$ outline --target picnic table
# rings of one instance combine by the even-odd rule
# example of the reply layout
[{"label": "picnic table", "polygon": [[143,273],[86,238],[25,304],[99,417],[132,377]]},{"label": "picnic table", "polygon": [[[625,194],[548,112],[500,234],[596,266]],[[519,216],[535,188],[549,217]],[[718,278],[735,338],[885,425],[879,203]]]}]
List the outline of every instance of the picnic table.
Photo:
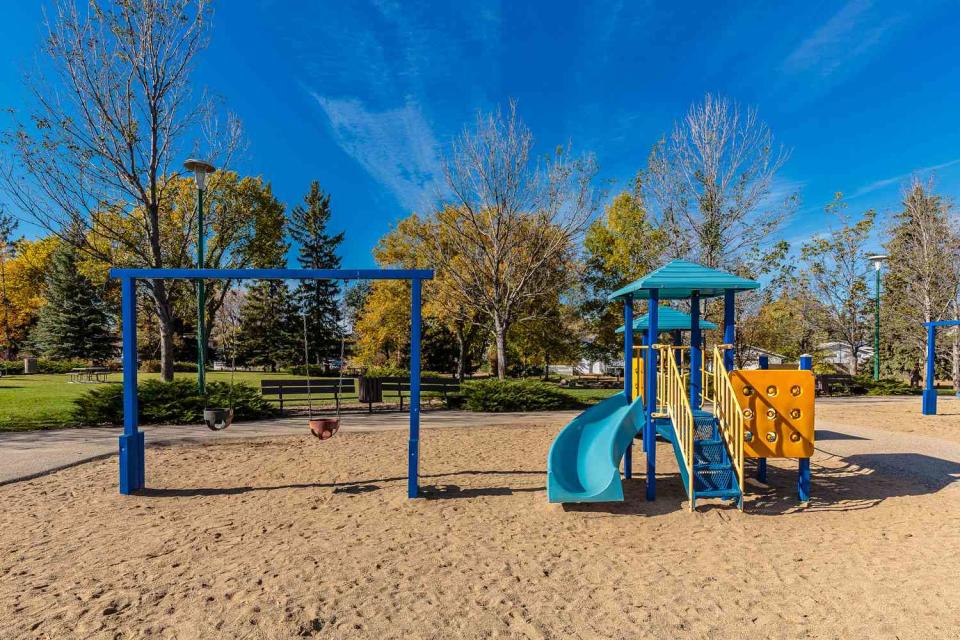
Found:
[{"label": "picnic table", "polygon": [[69,373],[70,383],[102,383],[107,381],[107,377],[111,371],[107,368],[103,367],[79,367],[71,369]]}]

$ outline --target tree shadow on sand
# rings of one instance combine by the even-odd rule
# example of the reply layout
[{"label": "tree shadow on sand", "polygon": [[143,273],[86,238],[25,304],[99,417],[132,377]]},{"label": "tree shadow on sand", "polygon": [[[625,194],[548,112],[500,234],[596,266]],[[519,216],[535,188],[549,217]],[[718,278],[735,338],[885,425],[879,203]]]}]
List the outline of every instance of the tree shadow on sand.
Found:
[{"label": "tree shadow on sand", "polygon": [[[749,461],[746,471],[748,479],[743,509],[753,515],[775,515],[805,511],[849,512],[872,508],[888,498],[929,495],[939,492],[960,481],[960,463],[917,453],[871,453],[848,456],[820,455],[812,463],[812,488],[810,501],[804,505],[797,500],[797,461],[771,462],[768,467],[767,484],[754,482],[755,465]],[[657,500],[648,503],[645,498],[646,483],[641,475],[624,482],[624,502],[562,505],[565,511],[604,514],[612,516],[642,515],[653,516],[676,512],[689,506],[679,474],[657,474]],[[542,470],[466,470],[439,474],[420,474],[421,481],[436,481],[421,484],[421,497],[430,500],[464,499],[488,496],[503,496],[544,491],[544,484],[496,483],[463,486],[451,481],[458,477],[479,479],[515,476],[546,476]],[[380,491],[386,486],[407,482],[406,475],[342,482],[226,487],[146,488],[139,495],[159,498],[205,496],[225,496],[272,490],[326,488],[338,494],[356,495]],[[697,510],[737,510],[736,503],[705,499],[698,501]]]},{"label": "tree shadow on sand", "polygon": [[[843,457],[830,455],[812,461],[812,488],[810,501],[805,504],[799,502],[797,495],[797,468],[795,459],[789,467],[769,465],[766,485],[754,481],[756,466],[748,461],[744,511],[757,515],[778,515],[803,511],[850,512],[875,507],[887,498],[928,495],[939,492],[960,481],[960,463],[916,453],[876,453]],[[657,494],[655,502],[647,502],[645,496],[645,482],[642,476],[624,482],[624,502],[563,505],[566,511],[620,515],[659,515],[689,508],[689,503],[679,474],[657,474]],[[697,511],[720,510],[738,510],[735,502],[712,499],[700,499],[697,504]]]},{"label": "tree shadow on sand", "polygon": [[818,441],[849,440],[868,440],[868,438],[829,430],[818,429],[817,428],[815,438]]},{"label": "tree shadow on sand", "polygon": [[[174,497],[223,496],[237,495],[255,492],[294,489],[329,488],[338,494],[356,495],[381,490],[384,484],[406,482],[407,476],[390,477],[342,482],[320,483],[291,483],[279,485],[250,485],[231,487],[146,488],[136,493],[141,496],[164,498]],[[453,483],[439,483],[432,485],[421,484],[421,494],[424,499],[436,499],[467,498],[488,495],[511,495],[516,492],[531,492],[544,490],[542,486],[530,487],[492,486],[469,487],[463,488]],[[436,474],[423,474],[419,476],[421,480],[444,479],[460,476],[481,476],[539,475],[545,478],[546,474],[541,471],[507,470],[466,470],[456,472]]]},{"label": "tree shadow on sand", "polygon": [[797,476],[796,468],[768,467],[768,487],[749,486],[744,507],[752,513],[771,515],[800,511],[828,511],[847,512],[872,508],[889,498],[930,495],[945,489],[960,480],[960,463],[917,453],[871,453],[846,456],[827,456],[812,463],[812,484],[810,501],[805,505],[798,503],[796,490]]}]

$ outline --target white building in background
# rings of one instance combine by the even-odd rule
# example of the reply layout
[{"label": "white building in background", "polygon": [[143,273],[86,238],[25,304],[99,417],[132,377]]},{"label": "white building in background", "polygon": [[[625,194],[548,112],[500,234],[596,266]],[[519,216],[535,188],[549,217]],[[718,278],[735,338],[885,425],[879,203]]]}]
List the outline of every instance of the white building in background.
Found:
[{"label": "white building in background", "polygon": [[759,369],[759,360],[761,356],[767,356],[769,366],[782,365],[788,360],[786,356],[757,347],[746,345],[748,346],[742,346],[738,355],[738,359],[743,363],[743,369]]},{"label": "white building in background", "polygon": [[622,375],[623,367],[622,361],[607,363],[600,361],[583,359],[573,364],[551,364],[550,371],[553,374],[566,375],[609,375],[611,376]]},{"label": "white building in background", "polygon": [[[840,367],[845,370],[849,370],[853,360],[852,350],[849,343],[842,341],[830,341],[819,344],[817,348],[822,357],[822,362]],[[859,348],[857,356],[858,364],[857,362],[858,370],[873,359],[874,351],[872,346],[863,345]]]}]

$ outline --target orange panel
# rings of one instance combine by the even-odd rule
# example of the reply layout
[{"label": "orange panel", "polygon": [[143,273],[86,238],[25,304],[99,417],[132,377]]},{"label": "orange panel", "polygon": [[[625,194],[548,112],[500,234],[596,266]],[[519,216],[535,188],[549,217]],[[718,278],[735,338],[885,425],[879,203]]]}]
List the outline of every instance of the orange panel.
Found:
[{"label": "orange panel", "polygon": [[730,378],[745,419],[745,456],[755,458],[799,458],[812,456],[814,449],[815,416],[814,412],[815,388],[813,372],[801,370],[736,370],[730,373]]}]

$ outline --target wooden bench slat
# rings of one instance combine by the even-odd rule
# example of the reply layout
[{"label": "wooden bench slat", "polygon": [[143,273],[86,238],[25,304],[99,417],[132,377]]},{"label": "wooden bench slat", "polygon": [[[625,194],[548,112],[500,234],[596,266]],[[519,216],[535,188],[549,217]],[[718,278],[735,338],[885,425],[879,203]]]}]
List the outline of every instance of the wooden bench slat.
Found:
[{"label": "wooden bench slat", "polygon": [[349,387],[316,387],[311,384],[309,388],[305,385],[301,387],[277,387],[273,389],[262,389],[261,393],[272,395],[280,393],[353,393],[353,389]]},{"label": "wooden bench slat", "polygon": [[[306,384],[307,379],[262,379],[260,382],[262,388],[267,387],[273,387]],[[311,386],[323,384],[337,384],[338,378],[319,378],[315,379],[311,378],[310,381]],[[343,386],[350,386],[354,384],[356,380],[355,378],[349,378],[345,377],[343,380]]]}]

